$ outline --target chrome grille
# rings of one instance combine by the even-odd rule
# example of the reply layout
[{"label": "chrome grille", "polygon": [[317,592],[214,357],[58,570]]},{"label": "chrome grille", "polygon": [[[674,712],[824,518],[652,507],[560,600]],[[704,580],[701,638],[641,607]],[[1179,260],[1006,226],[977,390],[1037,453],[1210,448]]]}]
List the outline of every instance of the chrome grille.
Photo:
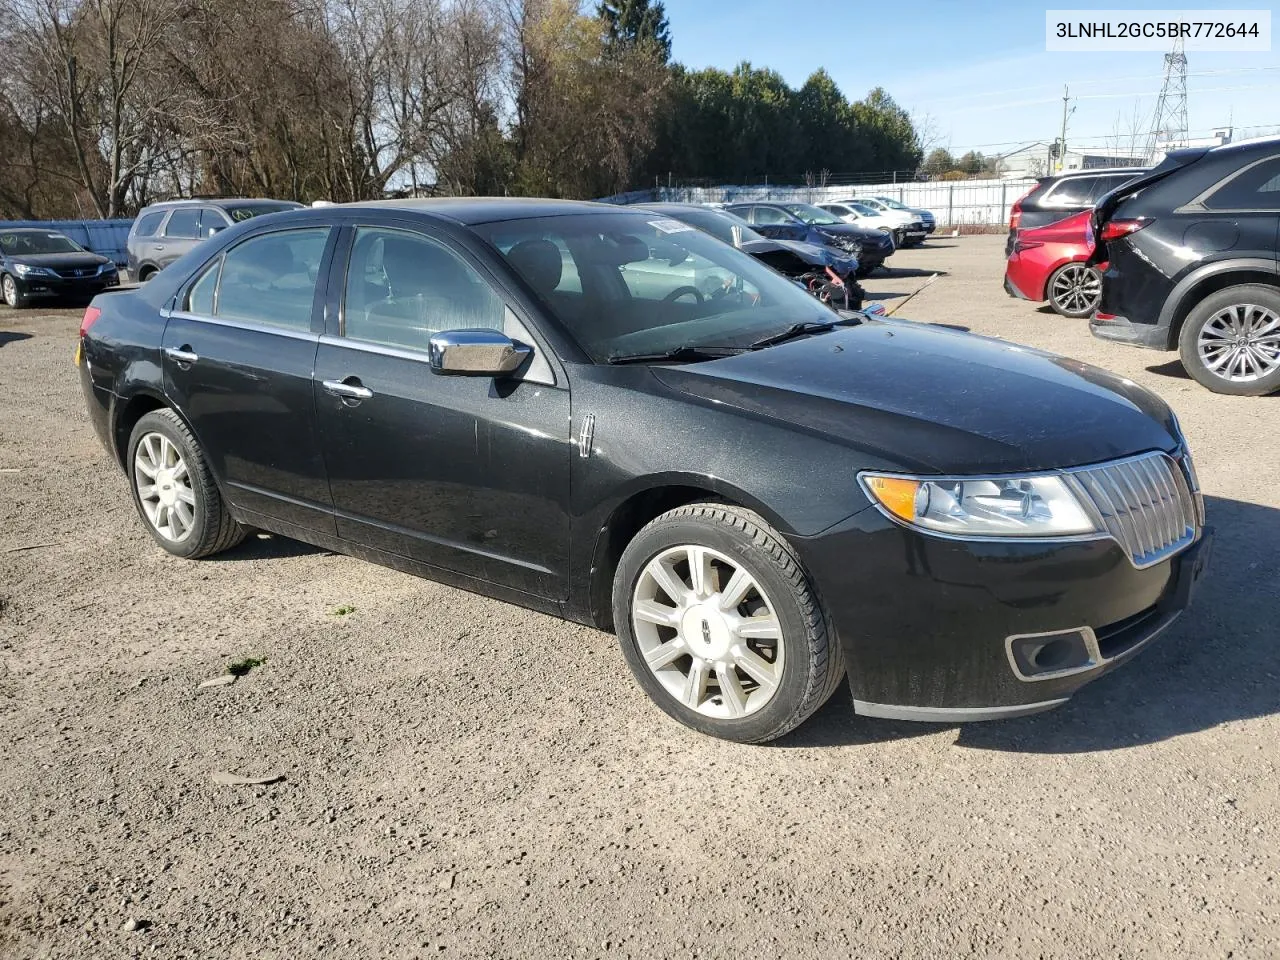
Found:
[{"label": "chrome grille", "polygon": [[1142,568],[1160,562],[1193,542],[1199,534],[1200,518],[1183,469],[1167,454],[1153,453],[1120,461],[1069,471],[1068,476],[1105,530],[1121,545],[1135,567]]}]

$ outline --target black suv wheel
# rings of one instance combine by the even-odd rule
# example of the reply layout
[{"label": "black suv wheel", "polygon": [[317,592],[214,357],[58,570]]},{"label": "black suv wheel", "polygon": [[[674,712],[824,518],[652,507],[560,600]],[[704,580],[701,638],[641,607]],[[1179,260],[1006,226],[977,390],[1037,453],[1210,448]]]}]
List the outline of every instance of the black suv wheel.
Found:
[{"label": "black suv wheel", "polygon": [[1243,284],[1218,291],[1197,304],[1185,320],[1179,336],[1179,350],[1182,361],[1189,374],[1213,392],[1241,396],[1261,396],[1280,390],[1280,289],[1260,284]]}]

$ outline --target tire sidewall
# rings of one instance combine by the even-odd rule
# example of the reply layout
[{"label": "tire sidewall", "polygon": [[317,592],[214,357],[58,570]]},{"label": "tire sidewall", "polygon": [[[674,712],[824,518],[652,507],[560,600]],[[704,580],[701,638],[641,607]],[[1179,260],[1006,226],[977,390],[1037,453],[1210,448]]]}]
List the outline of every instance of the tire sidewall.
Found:
[{"label": "tire sidewall", "polygon": [[[132,501],[145,529],[161,547],[174,556],[189,558],[198,553],[210,536],[211,512],[209,508],[209,489],[211,482],[201,454],[176,426],[167,411],[154,411],[141,417],[130,435],[126,466]],[[136,452],[143,438],[152,433],[161,434],[177,447],[187,467],[195,502],[193,507],[194,521],[190,534],[181,542],[174,542],[165,538],[155,529],[142,506],[137,487],[136,470]]]},{"label": "tire sidewall", "polygon": [[1207,296],[1190,311],[1180,328],[1178,341],[1180,358],[1188,374],[1203,386],[1215,393],[1238,396],[1263,396],[1280,391],[1280,369],[1256,381],[1236,383],[1219,377],[1210,371],[1201,361],[1197,343],[1200,332],[1209,319],[1226,307],[1242,303],[1256,303],[1280,314],[1280,288],[1257,284],[1244,284],[1223,289]]},{"label": "tire sidewall", "polygon": [[[1054,285],[1058,277],[1066,270],[1079,267],[1081,263],[1071,262],[1056,268],[1050,276],[1046,285],[1050,306],[1061,316],[1074,319],[1078,319],[1090,316],[1095,312],[1100,301],[1100,297],[1096,299],[1092,307],[1085,311],[1074,311],[1061,307],[1053,298]],[[1101,277],[1093,267],[1088,268],[1101,283]]]},{"label": "tire sidewall", "polygon": [[[779,729],[786,728],[804,700],[814,666],[809,625],[791,584],[783,577],[768,554],[733,527],[715,521],[683,517],[662,521],[642,530],[624,552],[615,575],[613,591],[614,622],[622,651],[631,671],[648,696],[669,716],[702,733],[739,742],[755,742],[776,736]],[[683,543],[710,547],[743,564],[763,588],[780,623],[785,653],[782,680],[771,700],[755,713],[739,719],[718,719],[705,716],[677,701],[651,672],[638,649],[631,618],[631,604],[638,579],[648,563],[660,552]]]}]

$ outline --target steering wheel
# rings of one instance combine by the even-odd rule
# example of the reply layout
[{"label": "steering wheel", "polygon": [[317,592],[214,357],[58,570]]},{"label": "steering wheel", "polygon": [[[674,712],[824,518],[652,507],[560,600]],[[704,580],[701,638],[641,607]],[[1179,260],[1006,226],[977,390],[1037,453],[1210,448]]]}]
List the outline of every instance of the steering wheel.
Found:
[{"label": "steering wheel", "polygon": [[698,304],[703,303],[705,298],[701,291],[691,285],[686,285],[677,288],[668,293],[664,298],[664,302],[673,302],[686,295],[691,294],[695,297]]}]

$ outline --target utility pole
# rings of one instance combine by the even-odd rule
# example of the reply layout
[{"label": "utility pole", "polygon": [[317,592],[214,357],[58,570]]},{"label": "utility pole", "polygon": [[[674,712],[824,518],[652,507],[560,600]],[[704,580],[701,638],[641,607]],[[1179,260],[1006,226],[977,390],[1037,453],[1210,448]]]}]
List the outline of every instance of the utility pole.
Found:
[{"label": "utility pole", "polygon": [[1056,172],[1061,172],[1064,166],[1066,147],[1066,134],[1069,111],[1069,91],[1068,86],[1064,84],[1063,109],[1060,138],[1058,139],[1057,166]]}]

